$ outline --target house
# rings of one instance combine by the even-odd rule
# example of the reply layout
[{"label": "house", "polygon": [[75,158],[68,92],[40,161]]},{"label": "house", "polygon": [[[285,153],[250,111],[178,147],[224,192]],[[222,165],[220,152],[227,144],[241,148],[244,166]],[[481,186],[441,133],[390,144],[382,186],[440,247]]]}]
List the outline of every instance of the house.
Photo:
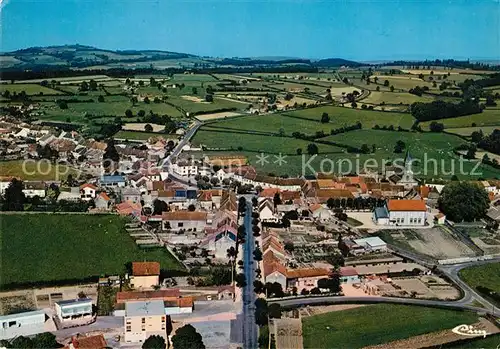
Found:
[{"label": "house", "polygon": [[149,289],[154,286],[159,285],[160,267],[160,263],[156,262],[132,262],[132,275],[130,278],[130,287],[138,289]]},{"label": "house", "polygon": [[[78,320],[87,319],[88,322],[91,322],[93,315],[93,304],[91,298],[81,298],[79,299],[75,299],[69,300],[59,301],[55,303],[55,310],[58,320],[62,325],[64,327],[72,326],[71,321],[74,320]],[[70,324],[65,326],[66,323]]]},{"label": "house", "polygon": [[73,336],[70,342],[66,345],[65,345],[63,349],[103,349],[108,348],[107,343],[103,335],[99,334],[100,335],[88,336],[85,337],[80,335]]},{"label": "house", "polygon": [[139,189],[135,188],[123,188],[121,192],[122,197],[123,201],[129,201],[135,203],[136,203],[140,202],[141,198],[141,192]]},{"label": "house", "polygon": [[299,292],[304,289],[309,290],[316,287],[319,280],[326,278],[328,278],[331,274],[330,270],[323,268],[300,268],[298,269],[287,269],[286,275],[287,277],[287,287],[289,288],[296,287]]},{"label": "house", "polygon": [[167,341],[166,334],[166,325],[167,319],[165,312],[164,302],[161,300],[154,300],[150,301],[133,301],[125,303],[125,308],[124,325],[125,329],[124,340],[127,343],[142,343],[149,337],[153,335],[158,335],[164,337]]},{"label": "house", "polygon": [[45,332],[44,326],[46,319],[48,319],[44,311],[40,310],[32,311],[0,316],[0,340],[5,340],[20,336],[29,336],[44,332]]},{"label": "house", "polygon": [[172,170],[177,174],[185,177],[194,176],[198,174],[198,166],[195,162],[186,160],[180,160],[175,163],[172,163],[171,166]]},{"label": "house", "polygon": [[23,181],[24,189],[22,190],[26,197],[32,197],[37,196],[43,199],[46,195],[46,187],[44,182],[38,181],[25,181],[24,183]]},{"label": "house", "polygon": [[312,217],[316,220],[320,222],[325,222],[331,220],[333,217],[333,213],[327,208],[320,204],[314,204],[309,207],[309,208],[312,214]]},{"label": "house", "polygon": [[341,283],[353,284],[354,283],[359,283],[360,281],[358,274],[355,268],[348,266],[344,266],[346,267],[341,267],[339,272],[340,276],[340,279]]},{"label": "house", "polygon": [[163,230],[168,230],[177,231],[181,230],[186,231],[203,231],[207,225],[207,213],[205,212],[181,210],[181,211],[164,212],[162,216],[162,224]]},{"label": "house", "polygon": [[142,208],[142,207],[140,203],[135,203],[130,201],[126,201],[116,205],[115,208],[116,212],[120,215],[127,216],[131,215],[135,216],[139,216],[141,214]]},{"label": "house", "polygon": [[14,178],[15,177],[0,177],[0,195],[2,195],[4,194],[6,189],[7,189]]},{"label": "house", "polygon": [[258,208],[259,210],[259,214],[261,221],[266,222],[268,222],[277,221],[277,217],[274,213],[274,205],[271,200],[267,199],[263,199],[265,200],[260,201]]},{"label": "house", "polygon": [[166,289],[168,290],[148,291],[134,291],[118,292],[116,298],[116,304],[114,314],[116,316],[125,316],[125,304],[134,301],[147,302],[159,300],[164,303],[164,313],[168,315],[174,315],[192,313],[194,308],[194,301],[192,296],[181,296],[179,289]]},{"label": "house", "polygon": [[389,223],[391,224],[409,226],[424,226],[426,223],[427,206],[423,200],[411,200],[403,199],[401,200],[389,200],[387,203],[387,209],[389,213]]},{"label": "house", "polygon": [[267,264],[264,260],[263,265],[263,276],[266,283],[274,283],[276,282],[280,284],[283,290],[286,290],[287,284],[287,272],[286,267],[282,264],[276,261],[268,262]]},{"label": "house", "polygon": [[126,183],[125,177],[121,175],[102,175],[99,182],[100,186],[105,187],[103,188],[113,189],[125,187]]},{"label": "house", "polygon": [[220,259],[227,259],[227,250],[231,247],[235,247],[236,242],[236,238],[237,232],[235,227],[227,225],[223,225],[217,229],[214,233],[210,234],[199,246],[205,246],[206,249],[214,254],[215,258]]},{"label": "house", "polygon": [[387,251],[387,245],[383,240],[378,237],[368,237],[366,238],[354,239],[354,243],[359,246],[363,247],[367,252],[383,252]]},{"label": "house", "polygon": [[378,225],[388,225],[389,223],[389,213],[386,206],[381,206],[383,207],[376,207],[373,212],[373,216],[372,218],[374,222]]},{"label": "house", "polygon": [[95,205],[96,209],[101,210],[109,210],[111,201],[109,196],[106,193],[102,192],[97,195],[97,196],[94,200]]},{"label": "house", "polygon": [[440,212],[434,216],[434,223],[440,225],[441,225],[445,224],[446,218],[446,216],[442,213]]},{"label": "house", "polygon": [[96,196],[97,187],[93,184],[92,184],[87,183],[80,186],[81,199],[85,201],[89,201],[95,198]]}]

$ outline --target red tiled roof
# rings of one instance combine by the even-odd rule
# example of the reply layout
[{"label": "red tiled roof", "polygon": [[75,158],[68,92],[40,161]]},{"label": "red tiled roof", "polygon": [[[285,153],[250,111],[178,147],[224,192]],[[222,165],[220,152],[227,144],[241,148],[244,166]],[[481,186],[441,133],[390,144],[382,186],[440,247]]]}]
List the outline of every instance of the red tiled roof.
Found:
[{"label": "red tiled roof", "polygon": [[86,188],[90,188],[94,190],[98,189],[96,188],[98,187],[93,184],[87,183],[84,184],[80,186],[80,190],[82,190]]},{"label": "red tiled roof", "polygon": [[264,197],[273,198],[275,194],[280,192],[280,189],[278,188],[265,188],[260,192],[259,197]]},{"label": "red tiled roof", "polygon": [[[98,335],[86,337],[73,337],[71,343],[72,344],[74,349],[102,349],[107,347],[107,343],[103,335],[101,334]],[[70,348],[70,344],[64,346],[64,349],[68,349]]]},{"label": "red tiled roof", "polygon": [[173,289],[170,289],[154,291],[136,291],[118,292],[116,296],[116,302],[121,303],[132,300],[149,300],[160,299],[162,300],[176,298],[180,297],[180,291],[177,287]]},{"label": "red tiled roof", "polygon": [[184,211],[178,211],[164,212],[162,215],[163,220],[168,220],[168,221],[172,220],[177,221],[206,221],[207,217],[207,213],[205,212],[193,211],[188,211],[182,210]]},{"label": "red tiled roof", "polygon": [[354,267],[350,267],[349,266],[345,267],[341,267],[340,270],[340,275],[343,276],[354,276],[358,275],[358,273]]},{"label": "red tiled roof", "polygon": [[426,211],[427,209],[424,201],[422,200],[389,200],[388,203],[388,210],[391,211]]},{"label": "red tiled roof", "polygon": [[104,192],[102,192],[98,195],[101,197],[105,200],[108,201],[110,200],[109,196]]},{"label": "red tiled roof", "polygon": [[271,274],[277,271],[286,277],[287,273],[285,266],[278,262],[272,262],[268,263],[263,263],[263,276],[266,277]]},{"label": "red tiled roof", "polygon": [[160,263],[156,262],[133,262],[132,265],[132,272],[133,276],[155,276],[160,274]]},{"label": "red tiled roof", "polygon": [[323,268],[303,268],[299,269],[288,269],[287,272],[287,278],[299,278],[312,277],[316,277],[323,276],[327,277],[332,273],[328,270]]}]

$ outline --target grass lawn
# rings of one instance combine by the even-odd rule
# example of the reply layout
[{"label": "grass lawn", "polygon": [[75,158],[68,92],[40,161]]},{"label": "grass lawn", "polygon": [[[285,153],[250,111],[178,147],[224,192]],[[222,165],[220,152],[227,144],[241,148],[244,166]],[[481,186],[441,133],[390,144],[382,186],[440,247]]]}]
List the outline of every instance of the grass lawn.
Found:
[{"label": "grass lawn", "polygon": [[[446,130],[453,128],[477,127],[480,126],[493,126],[497,125],[500,126],[500,109],[485,109],[482,113],[463,116],[438,120],[435,121],[444,124]],[[423,129],[428,129],[431,121],[427,122],[424,122],[420,124]]]},{"label": "grass lawn", "polygon": [[468,312],[400,305],[378,304],[352,309],[334,312],[303,318],[303,340],[304,348],[361,348],[365,346],[380,344],[440,330],[451,328],[461,324],[471,324],[478,320],[477,315]]},{"label": "grass lawn", "polygon": [[70,167],[61,164],[57,165],[52,164],[47,160],[40,161],[32,160],[14,160],[10,161],[4,161],[0,162],[0,173],[4,176],[11,176],[18,177],[24,180],[61,180],[66,179],[67,175],[71,174],[75,177],[78,175],[79,171]]},{"label": "grass lawn", "polygon": [[285,113],[286,115],[299,117],[316,121],[320,121],[323,113],[327,113],[330,117],[330,121],[327,125],[335,128],[347,125],[352,125],[359,121],[361,122],[364,128],[371,128],[377,124],[380,126],[388,126],[392,125],[397,128],[399,126],[408,130],[413,125],[414,119],[410,114],[404,113],[388,112],[364,110],[359,110],[345,107],[323,106],[324,107],[311,108],[295,111]]},{"label": "grass lawn", "polygon": [[482,131],[484,135],[488,135],[492,133],[495,129],[500,129],[500,125],[498,126],[492,126],[474,127],[454,128],[452,128],[446,129],[446,133],[447,132],[463,136],[471,136],[472,133],[476,131]]},{"label": "grass lawn", "polygon": [[165,250],[144,251],[138,248],[133,240],[124,229],[125,219],[116,215],[56,214],[10,214],[1,216],[2,222],[0,231],[1,251],[0,287],[15,283],[48,282],[60,280],[79,279],[109,274],[123,273],[125,263],[148,260],[161,262],[161,269],[183,270],[182,266]]},{"label": "grass lawn", "polygon": [[138,140],[147,140],[151,137],[162,137],[167,138],[168,136],[167,134],[163,133],[146,132],[136,131],[125,131],[121,130],[113,136],[116,139]]},{"label": "grass lawn", "polygon": [[[214,98],[214,102],[209,103],[201,102],[191,101],[180,96],[169,96],[168,101],[173,104],[180,107],[190,113],[206,112],[211,111],[227,108],[245,109],[248,105],[248,103],[243,103],[235,102],[224,99],[218,98]],[[197,98],[204,99],[204,94],[200,94]]]},{"label": "grass lawn", "polygon": [[500,292],[500,262],[498,263],[490,263],[478,266],[469,267],[461,270],[459,274],[463,281],[475,289],[478,286],[483,286],[489,288],[498,292]]},{"label": "grass lawn", "polygon": [[8,90],[11,94],[14,92],[19,93],[23,91],[28,95],[38,95],[41,93],[45,95],[59,95],[64,93],[47,87],[44,87],[38,84],[0,84],[0,94]]},{"label": "grass lawn", "polygon": [[494,334],[496,335],[491,335],[485,338],[480,337],[473,340],[464,341],[463,343],[458,343],[452,346],[446,346],[446,348],[451,349],[476,349],[480,348],[489,349],[497,349],[500,344],[500,334]]}]

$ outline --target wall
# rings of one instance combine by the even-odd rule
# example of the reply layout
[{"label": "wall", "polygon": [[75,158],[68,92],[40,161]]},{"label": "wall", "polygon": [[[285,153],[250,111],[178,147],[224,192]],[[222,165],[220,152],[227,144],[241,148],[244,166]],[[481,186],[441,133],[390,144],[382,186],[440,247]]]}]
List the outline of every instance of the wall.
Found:
[{"label": "wall", "polygon": [[[426,212],[422,211],[390,211],[389,213],[391,224],[408,225],[422,226],[425,225],[426,219]],[[415,219],[420,219],[420,223],[410,223],[410,218]],[[402,219],[403,219],[403,223],[396,223],[397,218]]]},{"label": "wall", "polygon": [[159,283],[159,276],[132,276],[130,279],[130,284],[132,288],[139,289],[141,288],[146,289],[151,289],[153,285],[158,285]]}]

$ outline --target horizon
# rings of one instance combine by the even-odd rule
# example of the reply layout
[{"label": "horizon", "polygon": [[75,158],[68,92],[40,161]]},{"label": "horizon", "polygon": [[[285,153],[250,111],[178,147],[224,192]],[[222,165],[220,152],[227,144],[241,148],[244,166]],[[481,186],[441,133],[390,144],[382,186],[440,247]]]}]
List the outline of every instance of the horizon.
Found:
[{"label": "horizon", "polygon": [[489,29],[500,26],[500,2],[486,0],[474,2],[464,0],[452,3],[393,1],[365,3],[359,1],[337,2],[311,2],[273,0],[268,2],[254,1],[224,3],[220,1],[170,1],[166,3],[149,0],[138,3],[129,0],[100,3],[95,0],[82,1],[74,0],[31,2],[24,0],[10,0],[1,4],[1,52],[10,52],[24,48],[81,44],[107,50],[159,50],[185,53],[201,56],[232,58],[281,57],[311,59],[340,58],[362,62],[379,61],[441,59],[500,61],[500,34]]}]

